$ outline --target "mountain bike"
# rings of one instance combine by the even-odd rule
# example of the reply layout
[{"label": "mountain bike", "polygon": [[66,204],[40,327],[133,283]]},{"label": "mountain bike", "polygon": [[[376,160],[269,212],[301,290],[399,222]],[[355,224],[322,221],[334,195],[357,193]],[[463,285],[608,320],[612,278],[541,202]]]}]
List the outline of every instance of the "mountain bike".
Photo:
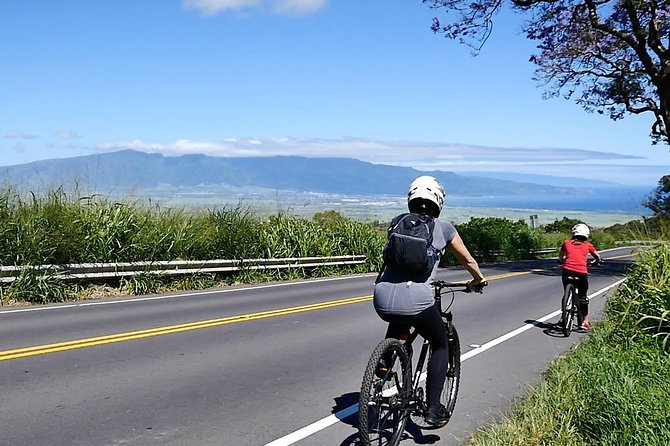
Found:
[{"label": "mountain bike", "polygon": [[[359,403],[359,435],[362,446],[379,445],[395,446],[400,442],[408,419],[422,428],[445,426],[446,422],[439,426],[431,426],[424,423],[423,417],[427,407],[424,388],[421,384],[424,365],[431,352],[429,342],[424,339],[415,371],[412,376],[412,343],[418,336],[417,330],[413,329],[402,335],[401,339],[389,338],[382,340],[375,348],[367,364],[361,387]],[[449,354],[448,369],[440,401],[447,409],[449,414],[453,413],[457,397],[460,379],[460,346],[458,333],[453,323],[453,317],[449,309],[453,303],[455,291],[472,292],[482,292],[483,286],[471,287],[465,283],[455,283],[436,280],[433,284],[436,301],[448,333]],[[445,310],[442,309],[442,293],[445,288],[451,293],[451,301]]]},{"label": "mountain bike", "polygon": [[[579,291],[578,287],[579,277],[570,275],[567,278],[561,303],[561,316],[560,325],[564,336],[569,337],[575,326],[573,323],[576,317],[577,322],[576,327],[581,327],[583,322],[583,317],[579,308],[579,299],[578,295]],[[597,266],[602,264],[602,261],[598,262],[594,260],[589,264],[592,266]]]},{"label": "mountain bike", "polygon": [[573,322],[576,316],[578,327],[582,325],[582,316],[578,304],[579,300],[577,284],[580,278],[574,276],[567,277],[567,282],[564,288],[564,292],[561,303],[561,328],[564,336],[569,337],[573,329]]}]

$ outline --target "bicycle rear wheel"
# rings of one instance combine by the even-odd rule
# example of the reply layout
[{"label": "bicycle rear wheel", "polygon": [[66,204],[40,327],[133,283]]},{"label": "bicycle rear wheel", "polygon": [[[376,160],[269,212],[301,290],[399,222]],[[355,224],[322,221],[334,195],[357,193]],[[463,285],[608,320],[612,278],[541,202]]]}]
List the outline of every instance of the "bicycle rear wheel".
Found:
[{"label": "bicycle rear wheel", "polygon": [[368,362],[361,387],[359,403],[359,436],[363,446],[378,445],[396,446],[400,441],[408,418],[407,402],[408,403],[411,379],[411,364],[408,358],[408,354],[402,342],[396,339],[388,338],[379,343],[373,352]]},{"label": "bicycle rear wheel", "polygon": [[574,284],[568,283],[565,287],[561,305],[562,315],[562,320],[563,324],[561,328],[565,337],[570,336],[572,330],[573,322],[575,314],[574,309],[576,305],[576,300],[577,298]]}]

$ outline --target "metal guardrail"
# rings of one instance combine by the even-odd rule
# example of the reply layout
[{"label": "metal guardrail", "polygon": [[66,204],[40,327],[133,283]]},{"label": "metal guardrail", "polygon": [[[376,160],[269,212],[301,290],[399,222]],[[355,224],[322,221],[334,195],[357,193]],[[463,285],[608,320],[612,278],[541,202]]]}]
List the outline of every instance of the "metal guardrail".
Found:
[{"label": "metal guardrail", "polygon": [[[507,254],[505,251],[500,250],[498,251],[489,251],[481,252],[477,251],[473,253],[476,256],[482,256],[482,255],[494,257],[501,257]],[[558,248],[544,248],[542,249],[532,249],[527,251],[528,253],[536,255],[548,254],[556,252],[560,249]],[[519,252],[523,252],[520,249]]]},{"label": "metal guardrail", "polygon": [[614,244],[617,245],[622,245],[626,246],[633,245],[657,245],[667,243],[667,241],[661,240],[633,240],[631,241],[615,241]]},{"label": "metal guardrail", "polygon": [[144,273],[149,273],[170,275],[185,274],[231,272],[245,270],[264,270],[275,269],[310,268],[328,266],[356,265],[365,263],[366,257],[362,255],[342,255],[344,256],[287,258],[275,259],[208,260],[174,261],[103,263],[68,264],[60,265],[16,266],[0,266],[0,282],[7,283],[14,281],[20,275],[22,270],[28,268],[55,273],[57,277],[64,280],[118,278]]}]

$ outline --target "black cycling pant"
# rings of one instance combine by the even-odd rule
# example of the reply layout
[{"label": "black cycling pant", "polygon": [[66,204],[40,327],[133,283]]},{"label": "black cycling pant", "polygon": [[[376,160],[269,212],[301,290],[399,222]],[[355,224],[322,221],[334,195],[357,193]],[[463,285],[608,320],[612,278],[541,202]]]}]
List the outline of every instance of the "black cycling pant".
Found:
[{"label": "black cycling pant", "polygon": [[440,403],[440,395],[443,389],[448,367],[449,354],[447,330],[436,304],[416,315],[392,315],[379,313],[380,318],[389,323],[385,338],[393,338],[400,339],[402,334],[407,332],[410,327],[415,327],[420,335],[429,341],[432,351],[427,368],[426,392],[428,407],[437,407]]},{"label": "black cycling pant", "polygon": [[578,278],[575,282],[577,288],[579,300],[579,310],[582,317],[588,315],[588,302],[587,293],[589,286],[587,273],[581,273],[567,270],[563,270],[562,277],[562,281],[564,289],[569,280],[567,278],[572,277]]}]

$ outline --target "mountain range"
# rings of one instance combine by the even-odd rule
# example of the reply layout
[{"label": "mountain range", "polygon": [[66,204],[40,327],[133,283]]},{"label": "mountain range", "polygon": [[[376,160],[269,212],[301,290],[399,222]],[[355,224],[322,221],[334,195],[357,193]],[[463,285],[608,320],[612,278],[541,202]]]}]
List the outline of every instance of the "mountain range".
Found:
[{"label": "mountain range", "polygon": [[528,181],[528,176],[518,175],[518,180],[510,174],[504,179],[442,171],[425,172],[411,168],[370,163],[348,158],[311,158],[295,156],[251,157],[215,157],[200,155],[167,156],[127,150],[77,157],[46,160],[17,165],[0,167],[0,182],[32,188],[76,183],[100,193],[111,191],[136,190],[148,191],[169,188],[186,191],[209,185],[240,190],[256,188],[287,191],[347,195],[381,195],[404,196],[409,183],[417,176],[429,174],[439,179],[450,196],[479,203],[485,207],[493,203],[503,207],[506,201],[517,206],[529,203],[539,207],[551,207],[551,200],[567,203],[576,201],[576,197],[589,197],[591,204],[587,208],[598,209],[598,202],[603,202],[602,208],[610,210],[628,210],[632,206],[638,208],[644,191],[625,188],[625,206],[615,199],[621,196],[621,186],[604,183],[593,183],[586,187],[574,187],[579,183],[566,181],[570,186],[560,186],[559,177],[531,177],[546,184]]}]

